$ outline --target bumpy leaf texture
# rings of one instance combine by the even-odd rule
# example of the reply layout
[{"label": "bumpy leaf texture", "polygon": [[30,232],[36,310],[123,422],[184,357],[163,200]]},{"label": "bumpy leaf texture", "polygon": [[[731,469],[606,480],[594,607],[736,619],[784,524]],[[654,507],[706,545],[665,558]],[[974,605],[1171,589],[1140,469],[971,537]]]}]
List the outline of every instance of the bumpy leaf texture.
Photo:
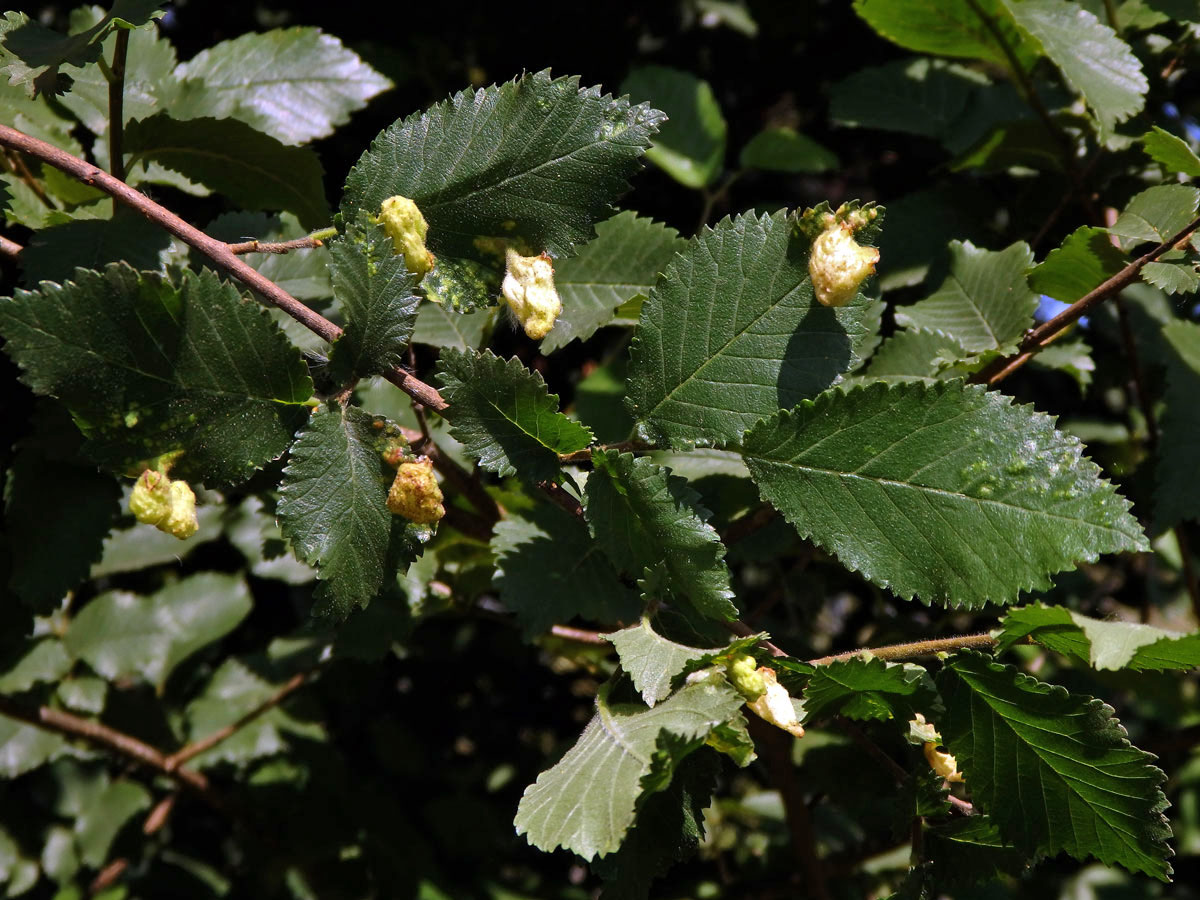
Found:
[{"label": "bumpy leaf texture", "polygon": [[843,564],[903,597],[969,608],[1014,601],[1020,591],[1047,588],[1050,575],[1106,552],[1147,549],[1146,540],[1124,501],[1085,456],[1079,440],[1055,430],[1050,418],[979,386],[945,382],[885,384],[832,392],[768,419],[745,435],[745,460],[762,494],[802,533],[838,555]]},{"label": "bumpy leaf texture", "polygon": [[601,94],[597,87],[580,89],[577,78],[552,78],[547,70],[478,91],[464,91],[422,113],[399,121],[380,134],[348,175],[341,210],[350,216],[360,208],[376,214],[385,198],[398,194],[415,200],[429,224],[428,247],[435,253],[495,261],[495,254],[481,250],[476,239],[525,243],[530,252],[548,251],[553,256],[570,255],[574,246],[592,239],[594,223],[612,216],[611,202],[627,189],[627,180],[641,168],[640,158],[664,117],[656,110]]}]

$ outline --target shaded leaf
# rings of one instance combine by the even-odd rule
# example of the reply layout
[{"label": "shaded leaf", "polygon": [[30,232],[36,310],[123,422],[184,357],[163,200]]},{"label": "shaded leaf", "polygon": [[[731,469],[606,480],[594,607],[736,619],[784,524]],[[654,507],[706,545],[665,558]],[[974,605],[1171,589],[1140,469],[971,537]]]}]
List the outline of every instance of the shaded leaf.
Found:
[{"label": "shaded leaf", "polygon": [[944,366],[970,355],[959,343],[949,336],[938,331],[928,331],[917,328],[898,331],[885,341],[871,358],[865,374],[872,378],[934,377]]},{"label": "shaded leaf", "polygon": [[467,91],[396,123],[380,134],[348,175],[341,211],[348,217],[361,208],[375,214],[388,196],[401,195],[415,200],[429,224],[428,247],[435,253],[495,262],[494,254],[478,249],[477,237],[524,242],[530,252],[544,250],[555,256],[569,255],[574,245],[591,240],[594,223],[612,216],[611,202],[624,191],[663,116],[658,111],[601,95],[598,88],[579,89],[577,78],[552,79],[547,70],[479,91]]},{"label": "shaded leaf", "polygon": [[1200,290],[1200,275],[1197,271],[1195,262],[1184,259],[1183,251],[1167,251],[1157,261],[1146,264],[1140,273],[1146,282],[1168,294],[1190,294]]},{"label": "shaded leaf", "polygon": [[318,613],[344,619],[356,606],[365,607],[383,586],[392,544],[416,527],[390,512],[385,502],[393,473],[384,466],[377,444],[384,421],[355,407],[333,404],[316,410],[293,446],[281,486],[277,512],[282,532],[302,561],[319,568]]},{"label": "shaded leaf", "polygon": [[[855,0],[854,10],[877,32],[892,42],[911,50],[947,56],[986,60],[1006,68],[1010,64],[1004,45],[1026,51],[1022,45],[1026,42],[999,0],[942,0],[936,4],[923,0]],[[981,13],[991,20],[991,26],[981,18]]]},{"label": "shaded leaf", "polygon": [[741,167],[792,173],[816,173],[838,168],[840,164],[837,156],[816,141],[785,126],[766,128],[754,136],[742,149],[739,159]]},{"label": "shaded leaf", "polygon": [[[419,343],[466,352],[478,350],[492,317],[487,311],[479,310],[469,313],[460,313],[444,304],[430,301],[421,304],[418,310],[412,340]],[[554,338],[553,330],[547,340]]]},{"label": "shaded leaf", "polygon": [[32,287],[43,281],[64,282],[72,276],[76,268],[101,269],[110,263],[123,261],[141,271],[160,271],[164,269],[162,256],[171,246],[171,236],[159,226],[131,210],[118,208],[110,219],[77,220],[37,231],[21,254],[24,284]]},{"label": "shaded leaf", "polygon": [[1126,251],[1144,242],[1163,243],[1180,231],[1194,219],[1200,202],[1200,189],[1186,185],[1159,185],[1147,189],[1133,197],[1108,231],[1120,239],[1121,248]]},{"label": "shaded leaf", "polygon": [[0,777],[8,779],[16,778],[41,766],[64,750],[66,746],[64,739],[59,735],[9,718],[0,714]]},{"label": "shaded leaf", "polygon": [[[634,819],[636,805],[646,787],[666,788],[675,763],[701,744],[712,729],[736,714],[744,701],[723,679],[716,677],[686,686],[652,710],[637,704],[608,704],[608,688],[603,689],[596,699],[596,713],[572,749],[552,768],[544,772],[523,794],[515,820],[517,834],[525,834],[530,843],[547,852],[561,846],[589,860],[617,851]],[[665,753],[660,736],[675,747]],[[656,784],[643,786],[643,779],[650,779]]]},{"label": "shaded leaf", "polygon": [[639,297],[646,297],[671,259],[688,245],[674,229],[627,211],[596,225],[597,238],[580,247],[576,256],[555,262],[555,283],[563,303],[563,312],[541,345],[542,353],[549,354],[575,339],[586,340],[599,328],[610,323],[621,305]]},{"label": "shaded leaf", "polygon": [[330,357],[331,374],[340,383],[384,372],[401,363],[413,333],[419,299],[414,290],[416,279],[408,273],[403,255],[394,252],[393,241],[380,226],[371,223],[364,214],[354,223],[349,225],[343,238],[330,244],[332,287],[347,319],[344,334],[334,342]]},{"label": "shaded leaf", "polygon": [[330,215],[325,201],[321,165],[316,154],[308,149],[289,147],[236,119],[198,118],[180,121],[161,113],[146,119],[129,123],[125,135],[125,149],[131,156],[129,168],[154,162],[231,199],[239,205],[249,209],[286,210],[294,213],[305,227],[314,228],[328,224]]},{"label": "shaded leaf", "polygon": [[1073,656],[1100,670],[1130,669],[1136,671],[1186,670],[1200,667],[1200,633],[1178,633],[1132,622],[1097,620],[1058,606],[1047,606],[1039,603],[1009,611],[1002,621],[997,646],[1000,652],[1023,640],[1030,639],[1060,653]]},{"label": "shaded leaf", "polygon": [[948,138],[978,87],[987,82],[969,69],[940,60],[922,57],[914,59],[900,59],[881,66],[860,69],[831,88],[830,117],[834,122],[844,125],[894,131],[942,140]]},{"label": "shaded leaf", "polygon": [[641,603],[637,594],[623,583],[582,520],[555,506],[542,504],[519,515],[510,516],[496,524],[491,549],[496,558],[495,578],[501,601],[516,614],[527,639],[543,633],[556,623],[567,622],[577,616],[587,620],[607,623],[630,620],[640,613]]},{"label": "shaded leaf", "polygon": [[592,442],[590,431],[559,412],[557,395],[549,394],[541,375],[526,368],[515,357],[505,362],[488,351],[481,355],[448,349],[441,354],[437,377],[449,407],[444,415],[451,423],[451,432],[486,469],[504,476],[516,473],[531,481],[554,479],[559,470],[558,454],[582,449]]},{"label": "shaded leaf", "polygon": [[170,108],[178,120],[202,117],[238,119],[286,144],[299,145],[330,135],[377,94],[391,87],[391,82],[333,37],[316,28],[296,27],[255,34],[245,34],[201,51],[177,69],[177,77],[183,81],[178,99]]},{"label": "shaded leaf", "polygon": [[666,120],[645,156],[677,181],[690,188],[699,189],[713,182],[723,170],[727,127],[710,85],[690,72],[659,65],[636,66],[621,85],[620,92],[637,100],[645,100],[667,114]]},{"label": "shaded leaf", "polygon": [[152,796],[146,788],[134,781],[122,779],[108,783],[106,778],[103,787],[89,798],[90,802],[80,808],[64,810],[66,814],[74,818],[74,832],[80,860],[84,865],[98,869],[107,861],[110,849],[119,832],[131,818],[151,806]]},{"label": "shaded leaf", "polygon": [[1066,853],[1079,860],[1089,856],[1167,881],[1171,869],[1167,861],[1172,852],[1165,842],[1171,833],[1162,812],[1168,804],[1160,788],[1166,776],[1150,764],[1154,757],[1130,745],[1126,733],[1105,703],[1037,680],[979,654],[964,652],[949,659],[938,681],[948,712],[939,724],[945,745],[957,760],[975,804],[995,822],[1001,835],[1027,853]]},{"label": "shaded leaf", "polygon": [[762,634],[735,640],[724,646],[713,648],[697,648],[675,642],[657,633],[648,618],[643,617],[638,624],[606,636],[616,648],[623,670],[628,674],[647,705],[652,707],[670,694],[673,680],[686,671],[693,671],[742,652],[762,639]]},{"label": "shaded leaf", "polygon": [[1180,173],[1192,178],[1200,176],[1200,159],[1184,140],[1155,125],[1151,131],[1142,136],[1142,140],[1145,153],[1162,165],[1167,172]]},{"label": "shaded leaf", "polygon": [[685,481],[645,458],[609,451],[593,452],[595,468],[586,485],[586,515],[594,535],[618,569],[639,578],[647,568],[666,567],[671,591],[685,597],[701,615],[719,619],[733,619],[737,613],[729,583],[729,570],[723,561],[725,550],[715,530],[705,521],[709,513],[698,506],[698,496]]},{"label": "shaded leaf", "polygon": [[186,658],[232,631],[251,611],[251,599],[246,583],[236,576],[214,573],[201,573],[178,581],[151,595],[141,596],[123,591],[111,591],[94,598],[74,617],[63,641],[72,656],[83,659],[99,674],[110,680],[139,679],[161,690],[174,669]]},{"label": "shaded leaf", "polygon": [[1200,324],[1174,320],[1161,330],[1170,354],[1167,358],[1166,408],[1161,418],[1161,448],[1156,467],[1155,514],[1156,524],[1161,528],[1186,520],[1200,519],[1200,480],[1196,476],[1197,449],[1200,445],[1200,405],[1196,402],[1200,394]]},{"label": "shaded leaf", "polygon": [[37,392],[62,399],[88,440],[84,451],[112,468],[123,469],[135,462],[178,449],[187,451],[172,471],[174,476],[214,483],[235,483],[245,479],[254,469],[281,454],[307,411],[304,404],[313,390],[302,359],[262,311],[210,272],[183,272],[178,287],[151,273],[138,273],[124,264],[114,264],[101,272],[77,271],[77,280],[60,285],[45,282],[39,292],[18,291],[14,298],[0,300],[0,330],[8,340],[7,351],[24,369],[24,380]]},{"label": "shaded leaf", "polygon": [[943,890],[957,890],[972,887],[980,882],[989,881],[1000,875],[1019,875],[1029,869],[1029,858],[1002,838],[1000,832],[992,818],[986,815],[976,815],[968,818],[940,824],[925,831],[925,852],[930,864],[932,881]]},{"label": "shaded leaf", "polygon": [[[189,742],[197,741],[233,724],[243,716],[258,708],[279,691],[283,683],[274,683],[258,674],[238,658],[228,658],[220,666],[206,685],[203,692],[188,704],[185,714]],[[228,738],[193,759],[189,765],[199,768],[207,768],[221,763],[244,764],[252,760],[285,752],[290,748],[288,737],[294,736],[317,741],[325,740],[325,729],[319,724],[298,720],[280,705],[276,705],[238,729]]]},{"label": "shaded leaf", "polygon": [[1129,259],[1112,244],[1109,233],[1103,228],[1083,226],[1070,234],[1059,247],[1049,253],[1044,261],[1035,267],[1029,274],[1029,285],[1037,292],[1068,304],[1074,303],[1124,267]]},{"label": "shaded leaf", "polygon": [[1149,85],[1138,59],[1129,46],[1108,25],[1101,23],[1092,12],[1066,0],[1002,0],[1020,29],[1029,34],[1042,51],[1060,70],[1068,83],[1081,94],[1099,121],[1104,132],[1111,133],[1115,126],[1142,110]]},{"label": "shaded leaf", "polygon": [[0,665],[3,673],[0,677],[0,694],[20,694],[40,683],[57,682],[66,676],[70,669],[72,662],[58,638],[46,637],[29,644],[22,644],[14,658],[6,658]]},{"label": "shaded leaf", "polygon": [[860,293],[855,300],[839,308],[826,308],[815,299],[808,270],[810,241],[796,230],[793,219],[783,211],[761,218],[749,213],[705,229],[673,260],[643,306],[628,378],[628,400],[643,440],[672,447],[733,442],[757,420],[819,393],[859,363],[860,350],[872,333],[866,324],[872,302]]},{"label": "shaded leaf", "polygon": [[1004,396],[958,382],[874,384],[844,392],[835,391],[768,419],[747,433],[744,443],[745,460],[762,493],[801,533],[837,554],[844,565],[905,598],[976,608],[987,602],[1010,603],[1023,591],[1049,587],[1048,576],[1106,552],[1146,549],[1146,541],[1126,502],[1082,453],[1080,441],[1054,429],[1053,420]]},{"label": "shaded leaf", "polygon": [[942,332],[971,352],[1008,348],[1032,325],[1037,299],[1026,283],[1026,275],[1033,262],[1033,255],[1028,245],[1020,241],[999,252],[977,248],[969,242],[953,241],[950,246],[951,258],[950,273],[937,291],[914,305],[896,308],[896,322],[906,327]]},{"label": "shaded leaf", "polygon": [[940,707],[935,687],[925,668],[914,664],[898,664],[872,658],[854,658],[816,667],[804,691],[805,722],[837,714],[859,720],[911,719],[917,710],[926,711]]}]

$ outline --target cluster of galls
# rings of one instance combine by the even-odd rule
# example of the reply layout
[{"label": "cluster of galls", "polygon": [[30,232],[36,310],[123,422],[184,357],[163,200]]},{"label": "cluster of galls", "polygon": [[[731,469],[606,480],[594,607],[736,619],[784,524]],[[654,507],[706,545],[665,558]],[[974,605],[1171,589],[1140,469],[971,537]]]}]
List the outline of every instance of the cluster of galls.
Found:
[{"label": "cluster of galls", "polygon": [[[545,253],[533,256],[522,256],[511,247],[504,247],[506,271],[502,284],[500,298],[530,339],[540,340],[550,332],[562,310],[562,303],[555,286],[552,258]],[[412,199],[397,195],[383,201],[377,221],[392,239],[395,253],[404,255],[407,269],[419,278],[432,271],[437,259],[425,246],[429,225],[417,205]]]},{"label": "cluster of galls", "polygon": [[399,515],[416,524],[434,525],[445,515],[444,498],[434,474],[432,461],[426,457],[413,455],[407,442],[401,434],[398,427],[381,419],[376,419],[374,425],[381,433],[377,448],[384,463],[397,471],[387,496],[387,507],[394,515]]},{"label": "cluster of galls", "polygon": [[192,537],[198,529],[195,494],[187,482],[182,480],[171,480],[167,473],[169,462],[141,471],[130,498],[130,511],[139,522],[153,525],[161,531],[183,540]]}]

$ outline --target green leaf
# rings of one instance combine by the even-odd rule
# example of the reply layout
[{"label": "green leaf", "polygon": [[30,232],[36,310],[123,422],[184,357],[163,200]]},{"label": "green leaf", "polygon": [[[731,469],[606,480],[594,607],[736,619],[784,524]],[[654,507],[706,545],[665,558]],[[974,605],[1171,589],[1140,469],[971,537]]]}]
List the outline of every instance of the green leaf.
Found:
[{"label": "green leaf", "polygon": [[1151,131],[1143,135],[1142,140],[1145,153],[1159,163],[1170,173],[1180,173],[1192,178],[1200,176],[1200,159],[1184,140],[1155,125]]},{"label": "green leaf", "polygon": [[1035,267],[1029,275],[1029,285],[1035,292],[1047,295],[1066,304],[1074,303],[1123,268],[1128,261],[1127,256],[1113,246],[1108,231],[1102,228],[1083,226],[1070,234],[1059,247],[1049,253],[1044,261]]},{"label": "green leaf", "polygon": [[1200,275],[1197,271],[1195,262],[1184,259],[1185,253],[1181,251],[1167,251],[1157,261],[1146,264],[1141,271],[1142,279],[1167,294],[1190,294],[1200,290]]},{"label": "green leaf", "polygon": [[[596,713],[572,749],[523,793],[515,820],[517,834],[525,834],[532,845],[548,852],[561,846],[589,860],[616,851],[634,820],[636,804],[647,786],[666,788],[674,761],[699,746],[712,729],[737,714],[743,699],[720,677],[688,685],[651,710],[637,704],[609,704],[607,687],[596,697]],[[689,742],[669,753],[664,772],[656,760],[664,750],[660,735],[670,743]],[[652,774],[657,785],[642,785]]]},{"label": "green leaf", "polygon": [[[170,41],[160,34],[157,24],[150,23],[127,31],[127,46],[122,109],[124,121],[142,119],[173,108],[177,94],[178,80],[175,73],[177,62],[176,53]],[[87,129],[97,136],[107,136],[109,124],[109,82],[99,65],[90,65],[72,73],[74,79],[70,92],[57,99],[62,106],[78,117]],[[72,32],[83,32],[100,22],[103,14],[99,7],[78,7],[70,13],[70,24]],[[112,60],[117,38],[114,29],[103,42],[101,59]],[[92,151],[97,154],[97,164],[108,164],[108,148],[98,141]]]},{"label": "green leaf", "polygon": [[1179,633],[1131,622],[1097,620],[1058,606],[1047,606],[1039,603],[1009,611],[1002,621],[997,646],[1000,652],[1027,638],[1058,652],[1075,657],[1100,670],[1130,669],[1136,671],[1186,670],[1200,667],[1200,633]]},{"label": "green leaf", "polygon": [[335,403],[316,410],[291,450],[290,462],[284,472],[277,512],[283,535],[291,542],[299,559],[319,569],[318,614],[345,618],[356,606],[365,607],[383,586],[391,542],[413,526],[389,511],[385,501],[392,478],[380,456],[378,424],[384,421],[355,407],[343,407]]},{"label": "green leaf", "polygon": [[1161,448],[1156,467],[1155,520],[1159,528],[1167,527],[1184,520],[1200,520],[1200,479],[1196,479],[1196,448],[1200,446],[1200,406],[1196,401],[1200,394],[1200,324],[1174,320],[1161,330],[1170,352],[1167,362],[1166,408],[1161,418]]},{"label": "green leaf", "polygon": [[311,27],[295,27],[239,36],[204,50],[179,67],[176,75],[183,80],[180,97],[170,110],[179,119],[203,117],[238,119],[285,144],[299,145],[330,135],[377,94],[390,88],[393,84],[335,38]]},{"label": "green leaf", "polygon": [[954,187],[918,192],[901,197],[887,208],[888,226],[881,236],[879,243],[881,258],[877,268],[880,287],[884,292],[920,284],[926,277],[931,268],[938,271],[949,262],[949,245],[952,239],[979,241],[987,239],[987,232],[979,225],[994,201],[970,187],[969,183],[957,182]]},{"label": "green leaf", "polygon": [[334,294],[346,316],[347,324],[343,335],[334,342],[330,357],[331,374],[340,383],[384,372],[400,364],[413,333],[419,299],[414,290],[416,279],[408,273],[403,255],[395,253],[392,240],[380,226],[372,224],[363,213],[359,220],[348,227],[345,236],[329,245]]},{"label": "green leaf", "polygon": [[649,294],[660,274],[675,255],[688,245],[674,229],[627,211],[596,225],[597,238],[582,246],[576,256],[555,262],[555,283],[563,303],[563,311],[551,332],[541,344],[544,355],[565,346],[575,339],[585,340],[601,327],[610,323],[621,305]]},{"label": "green leaf", "polygon": [[1200,201],[1200,189],[1186,185],[1159,185],[1147,189],[1133,197],[1108,231],[1120,239],[1121,248],[1126,251],[1144,242],[1163,243],[1182,230],[1195,218]]},{"label": "green leaf", "polygon": [[0,715],[0,778],[12,779],[40,767],[66,749],[65,740],[59,735]]},{"label": "green leaf", "polygon": [[[194,742],[232,725],[248,713],[260,707],[281,689],[283,679],[274,680],[263,677],[238,658],[228,658],[219,667],[200,695],[188,704],[185,714],[189,741]],[[227,763],[242,765],[252,760],[287,752],[291,748],[287,737],[294,736],[315,741],[325,740],[325,731],[321,725],[299,720],[279,705],[275,705],[251,722],[237,729],[230,737],[194,758],[189,764],[200,769]]]},{"label": "green leaf", "polygon": [[674,259],[644,305],[628,378],[629,404],[644,440],[673,447],[734,442],[759,419],[819,393],[860,362],[859,351],[870,336],[866,323],[872,302],[862,294],[841,308],[824,308],[814,297],[808,270],[810,241],[796,230],[792,217],[782,211],[769,216],[742,215],[701,232],[681,255]]},{"label": "green leaf", "polygon": [[1014,849],[1010,842],[1004,840],[992,817],[985,815],[975,815],[968,818],[942,823],[925,831],[925,856],[930,861],[932,882],[941,890],[957,891],[970,888],[981,882],[990,881],[1001,875],[1021,876],[1028,868],[1030,863],[1026,855]]},{"label": "green leaf", "polygon": [[1150,764],[1153,757],[1131,746],[1112,709],[1099,700],[1072,694],[974,653],[961,653],[948,661],[938,682],[947,706],[947,715],[939,724],[945,745],[956,758],[974,803],[994,820],[1002,836],[1026,852],[1066,853],[1079,860],[1091,856],[1108,865],[1116,864],[1167,881],[1170,831],[1162,812],[1168,804],[1160,788],[1166,776]]},{"label": "green leaf", "polygon": [[56,682],[65,677],[70,670],[72,663],[59,638],[45,637],[29,645],[25,644],[20,647],[19,657],[14,662],[6,658],[0,666],[4,673],[0,677],[0,694],[20,694],[40,683]]},{"label": "green leaf", "polygon": [[188,657],[232,631],[250,612],[252,604],[247,585],[237,576],[214,573],[201,573],[178,581],[149,596],[141,596],[122,591],[107,592],[90,601],[73,619],[64,639],[65,646],[72,656],[85,660],[98,674],[111,681],[139,679],[161,690],[176,667]]},{"label": "green leaf", "polygon": [[0,30],[3,40],[0,50],[0,72],[7,72],[9,84],[27,85],[31,98],[41,92],[51,95],[61,94],[70,89],[73,79],[59,71],[61,66],[82,67],[97,60],[101,52],[101,42],[115,24],[125,27],[142,25],[148,22],[161,3],[142,0],[117,0],[108,15],[104,16],[95,26],[80,33],[63,35],[32,21],[23,12],[6,12]]},{"label": "green leaf", "polygon": [[940,707],[935,688],[925,668],[910,663],[898,664],[872,658],[854,658],[817,667],[804,691],[805,722],[838,714],[860,720],[912,719],[916,711]]},{"label": "green leaf", "polygon": [[156,163],[231,199],[242,207],[256,210],[271,209],[292,211],[306,228],[314,228],[328,224],[330,216],[324,194],[321,165],[316,154],[308,149],[289,147],[235,119],[197,118],[178,122],[163,112],[148,119],[128,123],[125,135],[126,151],[132,156],[128,167]]},{"label": "green leaf", "polygon": [[916,329],[898,331],[885,341],[872,357],[865,374],[872,378],[934,377],[947,365],[970,355],[956,340],[941,332]]},{"label": "green leaf", "polygon": [[762,639],[764,635],[756,635],[735,640],[724,646],[713,648],[697,648],[675,642],[655,632],[649,619],[643,616],[638,624],[604,636],[616,647],[622,668],[628,674],[647,705],[652,707],[670,695],[673,680],[686,671],[693,671],[744,651]]},{"label": "green leaf", "polygon": [[91,793],[85,805],[61,809],[62,814],[74,818],[74,833],[81,863],[99,870],[108,860],[110,848],[121,830],[132,817],[151,806],[152,796],[146,788],[136,782],[122,779],[109,783],[106,776],[97,790]]},{"label": "green leaf", "polygon": [[957,382],[874,384],[846,392],[834,391],[761,423],[745,435],[744,452],[747,464],[762,493],[802,534],[837,554],[842,564],[905,598],[972,608],[1015,600],[1019,592],[1050,587],[1049,576],[1102,553],[1146,549],[1147,543],[1126,502],[1100,474],[1077,439],[1055,430],[1052,419],[999,394]]},{"label": "green leaf", "polygon": [[715,530],[705,522],[709,514],[698,505],[698,496],[685,481],[645,458],[609,451],[593,452],[594,470],[586,484],[586,515],[594,535],[618,569],[639,578],[647,568],[664,566],[673,592],[685,597],[701,615],[719,619],[733,619],[737,613],[729,583],[729,571],[723,561],[725,550]]},{"label": "green leaf", "polygon": [[462,92],[418,115],[398,121],[379,135],[349,174],[341,207],[347,218],[360,208],[375,214],[388,196],[401,195],[415,200],[429,224],[428,247],[435,253],[496,262],[493,255],[478,248],[476,238],[524,242],[532,252],[544,250],[555,256],[569,255],[574,245],[591,240],[594,223],[612,216],[611,202],[627,188],[627,180],[640,169],[640,158],[664,116],[657,111],[602,95],[598,88],[579,89],[577,78],[553,78],[547,70],[482,90]]},{"label": "green leaf", "polygon": [[1032,361],[1034,365],[1063,373],[1074,379],[1083,392],[1092,383],[1092,374],[1096,368],[1089,345],[1081,338],[1057,340],[1037,353]]},{"label": "green leaf", "polygon": [[977,248],[969,242],[952,241],[950,246],[951,258],[950,272],[937,291],[922,301],[896,310],[896,322],[906,327],[942,332],[971,352],[1008,349],[1032,324],[1038,298],[1026,284],[1026,275],[1033,262],[1033,254],[1026,243],[1018,242],[1001,251],[991,251]]},{"label": "green leaf", "polygon": [[739,159],[741,167],[748,168],[793,173],[817,173],[839,168],[840,163],[836,155],[816,141],[785,126],[766,128],[753,137],[742,149]]},{"label": "green leaf", "polygon": [[245,557],[251,574],[259,578],[276,580],[293,585],[309,584],[317,578],[316,570],[297,559],[288,549],[275,517],[275,504],[265,505],[259,497],[252,495],[244,500],[237,509],[227,511],[226,537]]},{"label": "green leaf", "polygon": [[626,835],[618,851],[593,862],[591,868],[606,881],[600,900],[648,900],[651,882],[666,873],[674,862],[685,860],[693,854],[704,837],[704,810],[709,806],[720,768],[718,756],[702,749],[683,767],[667,789],[648,798],[644,806],[638,811],[634,826]]},{"label": "green leaf", "polygon": [[893,61],[882,66],[863,68],[832,87],[830,102],[830,117],[837,124],[907,133],[942,141],[949,138],[976,91],[985,80],[969,69],[940,60],[921,57]]},{"label": "green leaf", "polygon": [[100,560],[91,569],[88,576],[93,579],[161,565],[173,566],[178,571],[182,569],[182,561],[201,546],[220,537],[223,529],[223,508],[217,504],[197,506],[199,531],[184,542],[174,536],[157,530],[154,526],[136,522],[130,515],[120,523],[128,527],[114,528],[105,540]]},{"label": "green leaf", "polygon": [[42,229],[35,233],[21,255],[21,263],[24,273],[23,281],[28,286],[35,286],[42,281],[64,282],[73,275],[76,268],[103,269],[107,264],[122,261],[141,271],[164,271],[162,255],[171,247],[171,235],[138,213],[119,207],[110,219],[79,220]]},{"label": "green leaf", "polygon": [[135,462],[178,449],[187,451],[173,471],[174,476],[214,483],[238,483],[259,466],[282,453],[305,414],[312,387],[301,358],[261,310],[243,300],[238,291],[209,272],[184,272],[178,287],[151,273],[138,273],[121,263],[99,272],[77,271],[77,280],[60,285],[45,282],[39,292],[18,291],[15,297],[0,300],[0,330],[8,340],[7,351],[24,368],[24,380],[37,392],[62,399],[89,440],[84,451],[118,471]]},{"label": "green leaf", "polygon": [[591,432],[558,411],[558,396],[548,393],[541,375],[527,369],[515,357],[505,362],[488,351],[482,354],[445,350],[439,360],[438,379],[449,407],[444,414],[451,423],[451,433],[484,468],[504,476],[514,474],[531,481],[554,479],[559,471],[558,454],[582,449],[592,442]]},{"label": "green leaf", "polygon": [[577,616],[587,620],[608,623],[632,619],[640,613],[641,603],[636,593],[620,581],[615,570],[580,519],[555,506],[541,504],[519,515],[513,515],[496,524],[491,549],[496,558],[495,579],[501,601],[515,613],[527,639],[543,633],[556,623],[567,622]]},{"label": "green leaf", "polygon": [[[877,32],[889,40],[910,50],[946,56],[986,60],[1008,69],[1010,62],[1003,45],[1021,49],[1024,40],[999,0],[941,0],[935,3],[924,0],[855,0],[854,10]],[[992,28],[980,15],[991,20]]]},{"label": "green leaf", "polygon": [[[488,312],[479,310],[469,313],[461,313],[444,304],[431,301],[421,304],[418,310],[412,341],[416,343],[421,343],[437,347],[450,348],[463,352],[472,352],[478,350],[492,317]],[[543,341],[543,352],[547,352]]]},{"label": "green leaf", "polygon": [[686,187],[700,189],[714,182],[721,172],[724,164],[727,126],[711,87],[707,82],[686,71],[659,65],[635,67],[621,85],[620,92],[636,99],[645,99],[666,113],[668,118],[646,154],[647,158]]},{"label": "green leaf", "polygon": [[1020,29],[1029,34],[1045,55],[1059,68],[1067,82],[1080,93],[1099,121],[1103,132],[1111,133],[1114,127],[1142,110],[1149,85],[1138,59],[1129,46],[1107,25],[1100,22],[1092,12],[1066,0],[1002,0]]},{"label": "green leaf", "polygon": [[986,173],[1006,172],[1015,166],[1056,173],[1063,171],[1063,148],[1053,133],[1048,132],[1045,124],[1035,118],[1022,120],[997,123],[986,131],[977,141],[966,146],[950,165],[950,171],[957,172],[973,169]]}]

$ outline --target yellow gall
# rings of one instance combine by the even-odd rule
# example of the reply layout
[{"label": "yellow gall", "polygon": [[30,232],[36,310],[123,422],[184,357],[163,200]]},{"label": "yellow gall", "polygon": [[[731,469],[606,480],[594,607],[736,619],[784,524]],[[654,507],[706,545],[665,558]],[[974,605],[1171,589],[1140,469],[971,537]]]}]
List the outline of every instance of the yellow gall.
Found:
[{"label": "yellow gall", "polygon": [[506,252],[506,274],[501,287],[502,298],[530,339],[540,340],[550,332],[562,310],[561,300],[555,287],[553,267],[550,257],[544,253],[538,256],[523,257],[510,248]]},{"label": "yellow gall", "polygon": [[434,475],[432,461],[427,458],[411,462],[403,462],[398,465],[396,476],[387,496],[387,506],[392,513],[403,517],[416,524],[434,524],[444,516],[443,495]]},{"label": "yellow gall", "polygon": [[160,530],[183,540],[192,537],[198,529],[195,494],[186,481],[171,481],[167,475],[160,471],[147,469],[139,476],[130,498],[130,511],[139,522],[153,525]]},{"label": "yellow gall", "polygon": [[417,205],[412,199],[397,195],[383,201],[378,221],[393,241],[394,253],[403,254],[408,271],[421,278],[434,267],[435,256],[427,250],[425,244],[428,228],[428,224]]},{"label": "yellow gall", "polygon": [[817,299],[822,304],[829,307],[840,307],[851,301],[855,296],[861,283],[875,271],[875,266],[879,259],[879,252],[877,248],[860,245],[854,240],[854,225],[849,222],[834,223],[829,225],[813,242],[809,264],[809,272]]}]

